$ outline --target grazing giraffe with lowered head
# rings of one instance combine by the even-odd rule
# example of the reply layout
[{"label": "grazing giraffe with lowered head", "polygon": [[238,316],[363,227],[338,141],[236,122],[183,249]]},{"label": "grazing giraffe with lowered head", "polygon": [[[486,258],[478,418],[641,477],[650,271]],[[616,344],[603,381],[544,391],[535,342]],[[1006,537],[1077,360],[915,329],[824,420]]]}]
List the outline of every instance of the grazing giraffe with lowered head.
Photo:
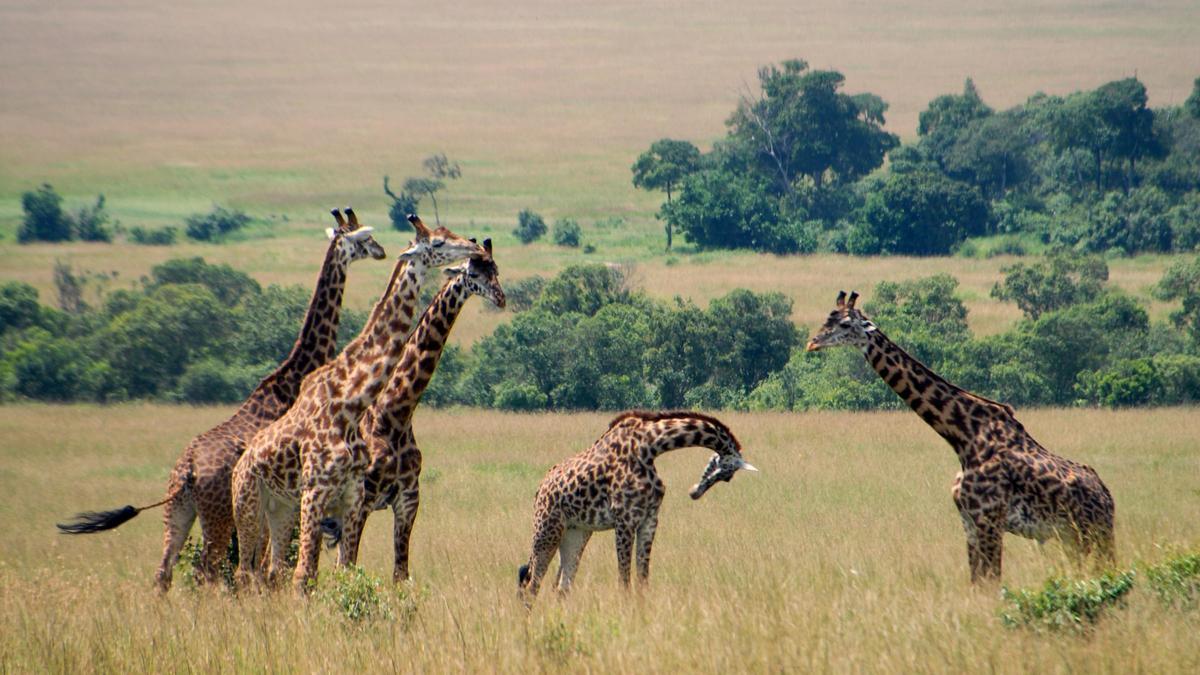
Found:
[{"label": "grazing giraffe with lowered head", "polygon": [[352,262],[369,257],[383,259],[386,252],[371,236],[372,228],[360,226],[353,210],[347,206],[345,219],[338,209],[332,211],[338,226],[327,230],[330,240],[323,264],[296,343],[277,369],[264,379],[230,418],[190,441],[169,476],[166,500],[140,508],[130,505],[109,511],[78,514],[74,522],[58,525],[66,533],[90,533],[115,528],[147,509],[163,504],[165,528],[162,559],[155,576],[158,587],[165,592],[171,585],[173,568],[194,521],[199,517],[203,539],[200,580],[208,583],[216,578],[221,561],[225,558],[234,527],[230,491],[232,469],[252,436],[283,415],[297,398],[304,377],[333,358],[348,267]]},{"label": "grazing giraffe with lowered head", "polygon": [[428,269],[485,253],[479,245],[442,228],[430,231],[416,216],[408,217],[417,233],[414,243],[400,255],[386,289],[359,336],[348,345],[339,356],[306,378],[295,404],[284,416],[254,436],[233,472],[233,507],[240,547],[237,576],[239,584],[262,579],[266,537],[269,530],[272,581],[278,581],[286,566],[286,552],[299,508],[300,553],[292,584],[302,595],[316,574],[322,530],[335,539],[340,538],[344,516],[357,510],[363,497],[363,480],[370,456],[358,430],[362,415],[373,402],[398,361],[412,326],[423,278]]},{"label": "grazing giraffe with lowered head", "polygon": [[368,443],[371,459],[365,482],[365,498],[360,509],[349,517],[339,547],[339,564],[356,563],[363,527],[371,511],[392,507],[394,515],[394,581],[408,580],[409,543],[419,504],[419,480],[422,464],[422,456],[413,432],[411,421],[423,393],[431,380],[456,319],[471,295],[479,295],[502,309],[507,302],[498,278],[498,269],[492,257],[491,239],[486,239],[483,246],[489,255],[472,257],[464,264],[444,270],[449,279],[427,308],[406,344],[404,354],[380,396],[364,417],[361,430]]},{"label": "grazing giraffe with lowered head", "polygon": [[951,492],[966,532],[971,581],[997,580],[1001,577],[1002,537],[1005,531],[1042,542],[1052,537],[1060,540],[1080,558],[1096,552],[1100,562],[1111,565],[1114,559],[1114,500],[1094,469],[1053,454],[1036,441],[1016,418],[1012,407],[963,390],[943,379],[891,341],[855,306],[858,294],[853,292],[847,301],[844,290],[837,296],[837,306],[807,346],[808,352],[834,346],[860,347],[868,363],[891,388],[954,449],[961,465]]},{"label": "grazing giraffe with lowered head", "polygon": [[588,449],[550,469],[538,489],[535,504],[533,540],[528,564],[521,566],[518,576],[519,591],[528,604],[536,595],[556,549],[560,557],[558,591],[568,592],[577,571],[579,560],[593,532],[614,529],[619,576],[623,585],[629,587],[632,551],[636,540],[638,581],[648,582],[651,549],[665,488],[656,471],[655,460],[665,452],[685,447],[705,447],[715,452],[698,482],[688,494],[697,500],[717,481],[729,481],[738,469],[757,470],[742,459],[740,443],[726,425],[709,415],[686,411],[668,412],[626,411],[612,420],[607,431]]}]

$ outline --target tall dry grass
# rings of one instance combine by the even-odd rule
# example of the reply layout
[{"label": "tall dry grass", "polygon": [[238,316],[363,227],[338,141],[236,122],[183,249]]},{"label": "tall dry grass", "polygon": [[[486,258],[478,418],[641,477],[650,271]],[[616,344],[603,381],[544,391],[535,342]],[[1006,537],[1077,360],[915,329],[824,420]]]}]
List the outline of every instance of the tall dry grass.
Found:
[{"label": "tall dry grass", "polygon": [[[352,626],[319,599],[300,603],[290,596],[238,596],[177,588],[161,599],[150,589],[162,531],[155,513],[146,513],[112,534],[71,538],[54,534],[53,522],[76,510],[154,501],[163,488],[166,470],[187,438],[221,417],[227,409],[136,405],[108,407],[23,405],[0,408],[0,610],[0,669],[17,672],[302,670],[503,671],[739,671],[938,672],[954,670],[1010,672],[1195,672],[1200,666],[1200,612],[1165,610],[1147,595],[1137,595],[1085,637],[1053,636],[1004,629],[996,617],[999,595],[968,585],[963,536],[947,490],[957,465],[949,449],[912,413],[723,414],[762,473],[738,476],[694,503],[685,494],[707,460],[703,450],[681,450],[658,461],[668,489],[654,550],[651,584],[643,593],[623,593],[617,586],[611,533],[597,534],[584,557],[573,595],[563,600],[546,591],[530,613],[515,598],[515,569],[527,557],[533,491],[547,467],[591,442],[604,428],[608,415],[515,415],[469,410],[421,411],[415,423],[426,457],[421,510],[414,536],[413,583],[395,594],[396,619]],[[1047,447],[1096,467],[1116,497],[1119,562],[1154,561],[1200,540],[1200,418],[1192,408],[1130,411],[1024,410],[1021,420]],[[1070,571],[1058,547],[1007,537],[1004,579],[1009,585],[1033,585],[1055,571]],[[369,523],[361,561],[371,573],[386,578],[390,571],[390,515],[378,512]]]}]

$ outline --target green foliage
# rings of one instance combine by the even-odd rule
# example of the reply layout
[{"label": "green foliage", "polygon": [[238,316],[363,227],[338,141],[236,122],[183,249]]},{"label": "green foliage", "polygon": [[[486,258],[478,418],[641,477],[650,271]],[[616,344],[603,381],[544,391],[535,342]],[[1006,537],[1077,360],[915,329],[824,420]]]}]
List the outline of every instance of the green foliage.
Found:
[{"label": "green foliage", "polygon": [[389,188],[389,177],[385,175],[383,179],[383,187],[385,192],[392,200],[389,210],[389,218],[394,228],[402,232],[409,232],[412,226],[408,221],[408,215],[416,214],[419,203],[419,198],[415,194],[402,190],[398,195]]},{"label": "green foliage", "polygon": [[552,234],[552,239],[555,244],[560,246],[576,248],[580,246],[582,235],[582,230],[575,220],[567,218],[563,218],[556,221],[553,227]]},{"label": "green foliage", "polygon": [[744,97],[727,122],[730,142],[750,159],[755,170],[777,186],[777,193],[789,193],[798,176],[806,176],[819,188],[829,176],[836,182],[851,182],[880,166],[886,153],[898,144],[897,137],[883,130],[886,103],[871,94],[853,96],[840,92],[845,76],[835,71],[810,70],[806,62],[796,59],[759,69],[760,94],[754,101]]},{"label": "green foliage", "polygon": [[73,239],[73,225],[69,216],[63,210],[62,205],[63,199],[50,184],[44,184],[36,190],[23,193],[21,199],[24,216],[18,234],[18,242],[25,243],[36,241],[45,241],[52,242],[67,241]]},{"label": "green foliage", "polygon": [[175,245],[177,237],[177,229],[170,226],[152,230],[138,226],[134,226],[129,229],[130,238],[132,242],[141,245],[164,246]]},{"label": "green foliage", "polygon": [[1017,304],[1027,317],[1035,320],[1044,313],[1082,302],[1091,301],[1098,297],[1108,277],[1108,266],[1101,258],[1057,254],[1032,264],[1019,263],[1001,270],[1005,275],[1003,282],[995,285],[991,292],[992,297]]},{"label": "green foliage", "polygon": [[1158,379],[1152,358],[1120,359],[1101,370],[1080,372],[1077,378],[1076,391],[1084,400],[1108,407],[1124,407],[1142,405],[1151,402]]},{"label": "green foliage", "polygon": [[[668,204],[672,202],[672,193],[685,177],[699,168],[701,157],[699,149],[690,142],[664,138],[654,142],[648,150],[640,155],[631,168],[633,185],[638,188],[648,190],[662,189],[666,192]],[[667,249],[671,249],[673,228],[672,223],[668,220],[664,226],[667,239]]]},{"label": "green foliage", "polygon": [[81,342],[67,337],[55,336],[38,326],[24,332],[14,347],[6,352],[0,365],[0,371],[10,373],[12,393],[33,399],[54,401],[89,400],[103,400],[125,397],[118,383],[119,373],[115,373],[107,361],[94,358]]},{"label": "green foliage", "polygon": [[40,315],[40,305],[38,301],[38,291],[33,287],[22,282],[12,281],[0,282],[0,335],[11,330],[17,330],[29,327],[37,321]]},{"label": "green foliage", "polygon": [[394,608],[381,581],[367,573],[363,568],[356,565],[349,565],[321,575],[321,579],[317,586],[316,598],[353,624],[366,624],[381,620],[390,620],[395,617]]},{"label": "green foliage", "polygon": [[195,240],[212,242],[219,241],[229,234],[243,228],[251,222],[251,216],[238,209],[227,209],[221,206],[216,206],[207,214],[194,214],[185,218],[185,232],[188,237]]},{"label": "green foliage", "polygon": [[1194,80],[1193,90],[1185,102],[1184,108],[1189,115],[1194,118],[1200,118],[1200,76]]},{"label": "green foliage", "polygon": [[542,217],[528,209],[522,209],[518,215],[518,223],[517,228],[513,230],[513,235],[517,237],[523,244],[529,244],[545,235],[547,231],[546,225]]},{"label": "green foliage", "polygon": [[503,382],[494,388],[492,404],[499,409],[513,411],[528,412],[545,410],[549,402],[548,396],[540,391],[533,383]]},{"label": "green foliage", "polygon": [[201,256],[185,259],[173,259],[153,267],[146,285],[151,290],[167,285],[196,284],[206,287],[222,303],[228,306],[234,306],[246,296],[259,293],[261,289],[259,283],[245,273],[240,272],[225,264],[208,264]]},{"label": "green foliage", "polygon": [[179,379],[177,396],[179,400],[194,404],[217,403],[237,403],[243,401],[254,389],[265,375],[273,369],[273,364],[264,364],[258,367],[230,364],[210,358],[189,364]]},{"label": "green foliage", "polygon": [[868,195],[859,223],[850,234],[849,247],[852,252],[861,254],[878,253],[893,253],[923,255],[946,255],[957,244],[968,236],[983,233],[988,220],[988,205],[975,189],[933,172],[922,171],[890,175],[879,190]]},{"label": "green foliage", "polygon": [[544,278],[536,275],[505,284],[505,288],[508,307],[515,312],[525,311],[531,308],[540,297],[544,289],[546,282]]},{"label": "green foliage", "polygon": [[778,200],[770,196],[762,178],[750,173],[741,174],[719,169],[706,169],[691,174],[683,181],[679,197],[671,204],[663,205],[661,214],[669,225],[683,232],[686,239],[703,247],[724,248],[746,248],[760,251],[780,253],[808,252],[815,248],[815,238],[798,223],[782,220]]},{"label": "green foliage", "polygon": [[535,308],[556,314],[577,313],[591,316],[606,304],[630,302],[633,296],[626,284],[626,273],[623,269],[596,263],[569,266],[545,284],[534,304]]},{"label": "green foliage", "polygon": [[1182,307],[1171,314],[1171,319],[1176,325],[1189,331],[1196,343],[1200,345],[1200,256],[1188,261],[1182,260],[1174,262],[1155,287],[1154,292],[1158,299],[1168,301],[1182,300]]},{"label": "green foliage", "polygon": [[1124,606],[1124,596],[1134,587],[1134,572],[1108,574],[1094,579],[1072,581],[1059,577],[1048,579],[1041,590],[1018,590],[1002,589],[1002,595],[1008,605],[1001,613],[1000,618],[1004,625],[1010,628],[1029,628],[1041,631],[1088,631],[1109,608]]},{"label": "green foliage", "polygon": [[982,100],[972,80],[968,78],[964,84],[964,89],[961,95],[941,95],[931,101],[927,109],[919,115],[918,133],[921,138],[920,149],[940,165],[944,165],[947,155],[972,122],[988,118],[994,112]]},{"label": "green foliage", "polygon": [[1169,607],[1184,609],[1196,608],[1200,603],[1200,554],[1181,554],[1156,565],[1146,567],[1143,572],[1151,589],[1163,604]]},{"label": "green foliage", "polygon": [[589,651],[581,635],[577,632],[567,627],[561,620],[541,626],[532,638],[534,646],[545,656],[551,660],[561,665],[567,664],[571,659],[588,655]]},{"label": "green foliage", "polygon": [[111,232],[107,227],[109,218],[105,210],[105,199],[102,193],[91,207],[84,207],[79,210],[74,219],[74,228],[76,237],[83,241],[110,242],[112,237]]}]

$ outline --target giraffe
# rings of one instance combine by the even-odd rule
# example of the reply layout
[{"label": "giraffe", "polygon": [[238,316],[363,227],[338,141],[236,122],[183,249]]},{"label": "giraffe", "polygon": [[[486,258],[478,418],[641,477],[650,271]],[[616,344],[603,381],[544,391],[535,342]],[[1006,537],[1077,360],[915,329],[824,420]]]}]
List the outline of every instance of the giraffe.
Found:
[{"label": "giraffe", "polygon": [[363,496],[363,477],[368,461],[367,447],[358,430],[363,413],[372,404],[400,356],[412,326],[422,280],[429,267],[445,265],[484,252],[477,243],[462,238],[443,227],[430,231],[417,216],[408,216],[418,236],[400,256],[386,290],[359,336],[338,357],[310,374],[303,383],[297,401],[287,413],[253,437],[233,473],[233,508],[240,548],[237,578],[240,585],[261,580],[267,530],[271,545],[271,576],[273,583],[282,574],[297,507],[300,515],[300,553],[292,584],[303,595],[316,573],[322,532],[340,539],[343,515],[356,509]]},{"label": "giraffe", "polygon": [[474,256],[465,264],[444,270],[448,280],[426,310],[407,342],[401,359],[380,396],[366,414],[360,427],[367,441],[371,458],[365,481],[365,498],[360,508],[349,516],[339,547],[339,565],[356,563],[363,526],[371,511],[391,507],[394,514],[394,580],[398,582],[408,579],[409,542],[419,503],[419,479],[422,457],[411,427],[412,416],[437,367],[441,355],[458,315],[471,295],[484,296],[500,309],[506,305],[505,294],[499,283],[497,266],[491,256],[492,250],[491,239],[484,239],[485,256]]},{"label": "giraffe", "polygon": [[868,363],[905,402],[954,449],[961,467],[953,482],[952,497],[965,527],[971,582],[998,581],[1001,575],[1002,537],[1005,531],[1043,543],[1052,537],[1061,540],[1079,559],[1096,552],[1098,561],[1111,565],[1114,559],[1114,500],[1093,468],[1055,455],[1036,441],[1017,419],[1011,406],[976,395],[946,381],[892,342],[856,307],[857,291],[847,299],[844,291],[837,296],[837,306],[807,346],[807,352],[835,346],[860,347]]},{"label": "giraffe", "polygon": [[325,230],[330,240],[318,280],[298,337],[291,351],[272,374],[267,375],[231,417],[193,439],[185,448],[169,477],[166,499],[140,508],[130,505],[109,511],[79,513],[73,522],[57,525],[62,532],[74,534],[96,532],[115,528],[149,508],[165,505],[163,555],[155,576],[157,586],[164,592],[171,586],[173,568],[194,521],[199,517],[203,539],[199,580],[206,583],[216,578],[221,560],[225,557],[233,530],[230,489],[231,471],[252,435],[283,415],[296,399],[305,376],[333,358],[348,265],[363,258],[384,259],[385,251],[372,237],[370,227],[360,226],[352,208],[345,208],[345,218],[339,209],[331,210],[338,227]]},{"label": "giraffe", "polygon": [[557,547],[560,558],[557,590],[566,593],[573,582],[581,555],[593,531],[614,529],[619,576],[623,585],[629,587],[632,549],[636,538],[638,579],[642,584],[648,581],[651,548],[657,525],[659,507],[666,491],[653,463],[663,453],[683,447],[705,447],[715,452],[689,496],[698,500],[717,481],[729,481],[739,469],[758,471],[742,459],[740,443],[726,425],[711,416],[689,411],[656,412],[636,411],[623,412],[611,421],[608,429],[590,448],[552,467],[541,482],[535,501],[534,532],[529,562],[518,570],[518,589],[527,604],[535,597]]}]

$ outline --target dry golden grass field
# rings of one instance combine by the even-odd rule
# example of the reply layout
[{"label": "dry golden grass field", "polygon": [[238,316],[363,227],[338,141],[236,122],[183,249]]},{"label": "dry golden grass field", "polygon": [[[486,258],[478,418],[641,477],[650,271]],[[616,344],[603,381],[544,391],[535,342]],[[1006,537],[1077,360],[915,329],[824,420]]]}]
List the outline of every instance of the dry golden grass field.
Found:
[{"label": "dry golden grass field", "polygon": [[[0,541],[0,670],[7,672],[285,671],[722,672],[1196,672],[1200,667],[1200,611],[1165,609],[1149,594],[1136,592],[1085,635],[1040,634],[1001,626],[999,593],[969,586],[963,534],[947,490],[958,465],[949,449],[911,413],[843,414],[723,414],[762,473],[739,475],[694,503],[685,495],[708,457],[703,449],[680,450],[658,460],[667,488],[647,591],[626,595],[617,585],[611,532],[594,536],[570,598],[544,592],[530,613],[515,598],[515,571],[528,554],[533,491],[546,468],[590,443],[605,428],[608,415],[519,415],[465,410],[420,412],[415,422],[426,456],[421,510],[414,535],[413,583],[386,594],[397,608],[393,618],[354,626],[320,599],[298,602],[289,592],[267,597],[177,587],[161,598],[150,588],[162,535],[157,511],[144,514],[115,532],[85,537],[58,536],[53,523],[76,510],[157,500],[169,467],[187,438],[228,414],[228,409],[129,404],[114,407],[25,405],[0,408]],[[1200,415],[1185,408],[1132,411],[1030,410],[1021,415],[1028,428],[1050,448],[1096,467],[1117,500],[1118,563],[1152,562],[1200,544]],[[1007,536],[1004,583],[1028,588],[1055,572],[1070,571],[1057,544],[1038,545]],[[390,513],[376,513],[369,525],[361,561],[371,575],[390,577]]]}]

